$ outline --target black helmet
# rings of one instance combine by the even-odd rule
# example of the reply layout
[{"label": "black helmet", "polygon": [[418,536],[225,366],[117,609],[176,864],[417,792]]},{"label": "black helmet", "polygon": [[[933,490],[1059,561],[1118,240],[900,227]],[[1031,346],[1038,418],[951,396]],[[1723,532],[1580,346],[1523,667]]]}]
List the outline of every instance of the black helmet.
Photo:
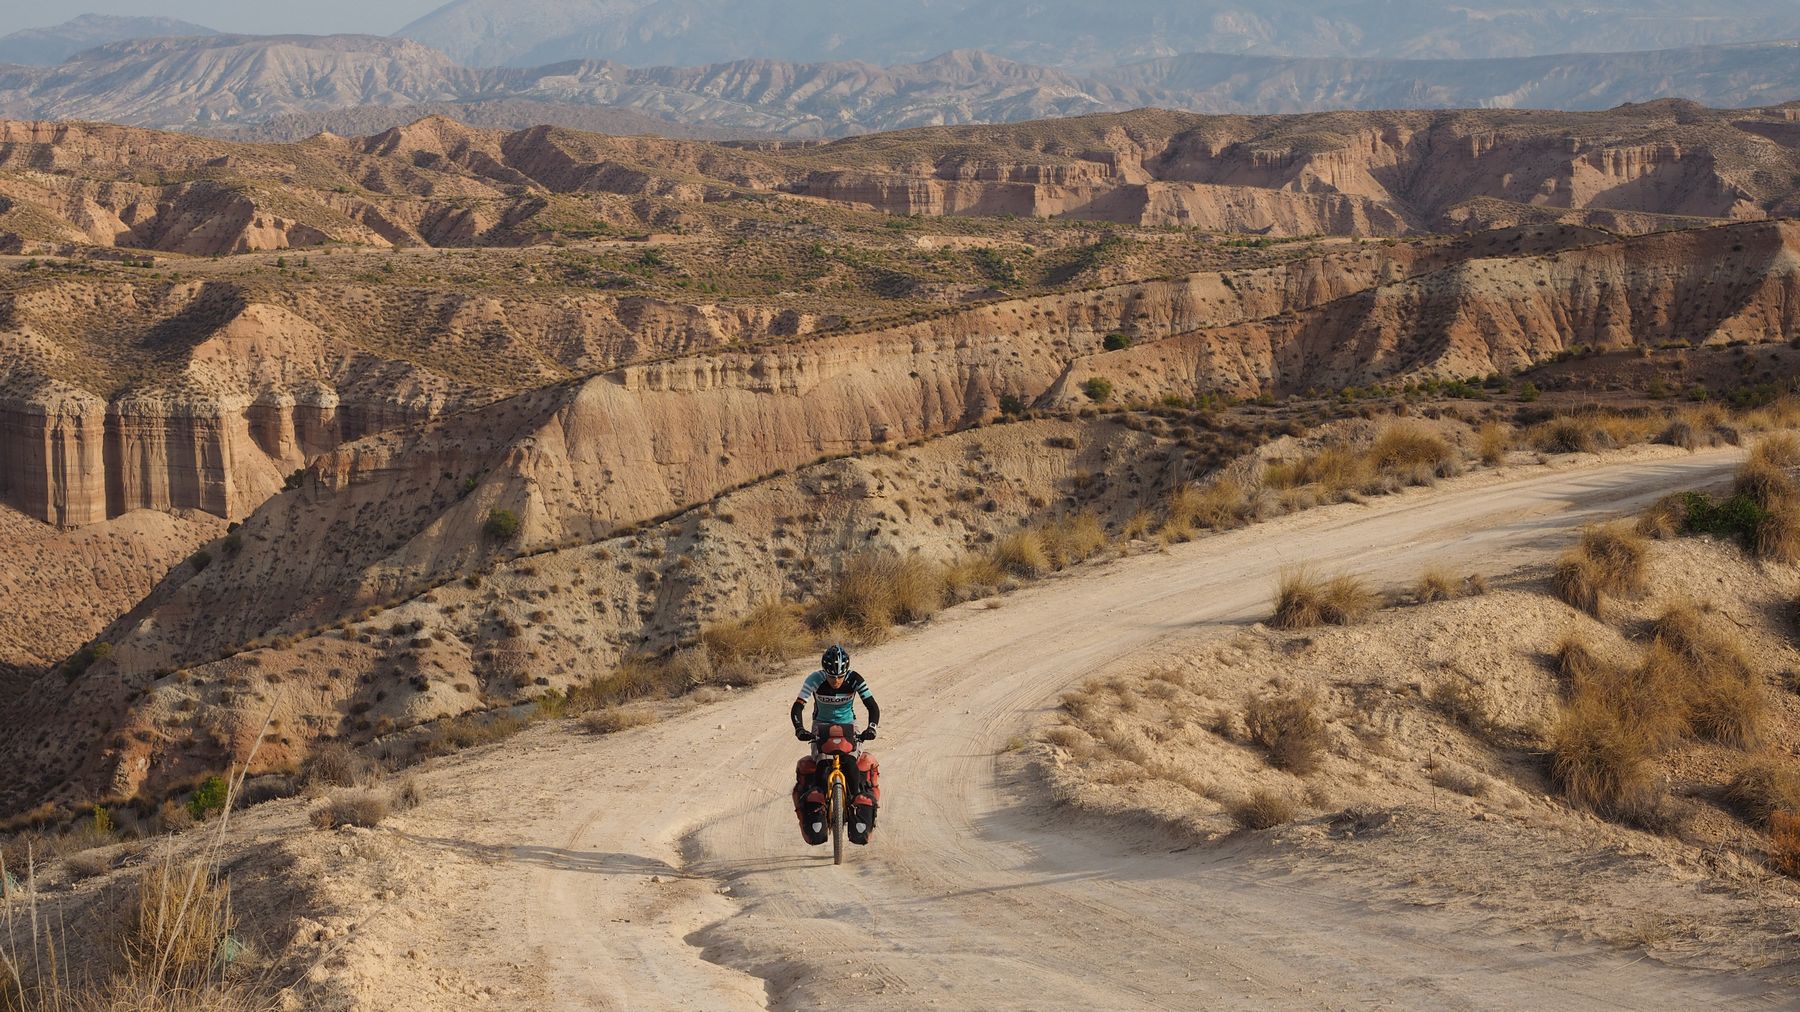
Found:
[{"label": "black helmet", "polygon": [[850,672],[850,657],[846,650],[840,645],[834,644],[825,651],[820,662],[822,672],[829,678],[835,679],[847,677]]}]

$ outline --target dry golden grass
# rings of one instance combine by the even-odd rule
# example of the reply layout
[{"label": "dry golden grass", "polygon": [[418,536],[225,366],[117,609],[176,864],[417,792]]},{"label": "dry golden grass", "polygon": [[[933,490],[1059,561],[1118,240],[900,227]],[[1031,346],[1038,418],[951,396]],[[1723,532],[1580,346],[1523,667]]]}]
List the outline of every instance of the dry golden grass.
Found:
[{"label": "dry golden grass", "polygon": [[1609,674],[1609,669],[1594,651],[1585,638],[1578,633],[1572,631],[1564,634],[1552,651],[1553,664],[1556,671],[1563,679],[1572,695],[1583,686]]},{"label": "dry golden grass", "polygon": [[777,662],[807,652],[813,645],[812,636],[804,621],[801,607],[770,597],[740,619],[711,626],[703,631],[702,640],[715,665],[738,661],[755,662]]},{"label": "dry golden grass", "polygon": [[1752,550],[1758,558],[1788,564],[1800,562],[1800,502],[1784,501],[1771,506],[1756,527]]},{"label": "dry golden grass", "polygon": [[1800,813],[1788,812],[1778,812],[1771,818],[1769,832],[1770,836],[1769,849],[1771,867],[1778,872],[1793,878],[1800,878]]},{"label": "dry golden grass", "polygon": [[995,561],[1005,570],[1014,575],[1026,577],[1036,577],[1051,571],[1053,564],[1045,545],[1042,533],[1034,529],[1024,529],[1005,536],[996,543],[992,554]]},{"label": "dry golden grass", "polygon": [[1413,483],[1423,483],[1435,477],[1446,477],[1457,462],[1458,454],[1449,442],[1435,432],[1421,425],[1397,423],[1385,427],[1376,437],[1369,448],[1368,455],[1373,467],[1379,472],[1400,477]]},{"label": "dry golden grass", "polygon": [[1230,478],[1221,478],[1201,486],[1183,485],[1170,496],[1164,522],[1159,535],[1165,542],[1184,540],[1197,528],[1207,530],[1229,530],[1243,524],[1250,510],[1248,494],[1240,483]]},{"label": "dry golden grass", "polygon": [[1553,591],[1565,602],[1596,617],[1602,616],[1610,598],[1635,597],[1643,591],[1646,580],[1645,562],[1647,547],[1644,537],[1629,525],[1614,524],[1606,526],[1591,526],[1585,529],[1579,544],[1559,558],[1552,572]]},{"label": "dry golden grass", "polygon": [[1006,579],[1006,572],[994,556],[984,553],[967,553],[943,569],[943,578],[948,596],[955,600],[968,600],[990,593]]},{"label": "dry golden grass", "polygon": [[1280,629],[1299,629],[1328,624],[1345,625],[1362,620],[1379,608],[1382,602],[1381,596],[1359,578],[1346,573],[1331,577],[1319,577],[1304,568],[1282,572],[1271,624]]},{"label": "dry golden grass", "polygon": [[1687,519],[1688,509],[1686,497],[1681,494],[1671,494],[1660,499],[1650,507],[1639,517],[1635,528],[1638,533],[1646,537],[1658,540],[1670,540],[1677,537],[1683,532]]},{"label": "dry golden grass", "polygon": [[1745,821],[1758,826],[1766,826],[1774,815],[1780,812],[1800,812],[1800,765],[1793,757],[1772,750],[1747,759],[1725,789],[1725,799]]},{"label": "dry golden grass", "polygon": [[1246,703],[1243,718],[1248,738],[1267,752],[1272,765],[1297,775],[1305,775],[1317,770],[1328,739],[1325,724],[1318,714],[1317,700],[1309,694],[1253,698]]},{"label": "dry golden grass", "polygon": [[386,791],[369,789],[347,792],[331,796],[308,815],[314,828],[329,830],[343,826],[370,828],[378,826],[391,813],[391,799]]},{"label": "dry golden grass", "polygon": [[1230,807],[1229,814],[1240,827],[1250,830],[1265,830],[1291,822],[1298,815],[1298,805],[1292,798],[1284,794],[1266,790],[1257,790]]},{"label": "dry golden grass", "polygon": [[943,608],[947,591],[943,568],[915,554],[903,557],[893,553],[870,551],[851,556],[827,592],[810,609],[810,620],[814,628],[843,627],[853,631],[851,639],[869,642],[883,637],[895,624],[919,622]]},{"label": "dry golden grass", "polygon": [[1150,511],[1139,509],[1123,525],[1120,532],[1120,538],[1125,541],[1142,540],[1147,538],[1155,525],[1154,515]]},{"label": "dry golden grass", "polygon": [[1090,511],[1083,511],[1044,524],[1038,529],[1052,567],[1059,570],[1086,560],[1096,555],[1106,547],[1108,540],[1104,529],[1097,516]]},{"label": "dry golden grass", "polygon": [[1527,429],[1522,438],[1526,445],[1545,453],[1590,453],[1642,443],[1663,429],[1664,423],[1659,419],[1647,416],[1627,415],[1602,412],[1583,412],[1561,415]]},{"label": "dry golden grass", "polygon": [[1619,816],[1647,806],[1652,800],[1651,744],[1639,728],[1622,718],[1619,713],[1595,696],[1578,695],[1562,712],[1550,734],[1551,774],[1571,802],[1599,813]]},{"label": "dry golden grass", "polygon": [[1511,427],[1503,423],[1495,422],[1486,422],[1478,429],[1476,435],[1477,456],[1485,466],[1497,466],[1505,462],[1514,440],[1514,433]]},{"label": "dry golden grass", "polygon": [[1462,577],[1445,567],[1433,565],[1425,570],[1414,585],[1413,596],[1418,603],[1429,603],[1485,594],[1487,590],[1487,580],[1478,576]]},{"label": "dry golden grass", "polygon": [[315,746],[301,767],[300,782],[304,788],[333,787],[351,787],[372,780],[376,774],[375,764],[344,742],[323,742]]},{"label": "dry golden grass", "polygon": [[1371,488],[1378,472],[1372,455],[1346,447],[1328,447],[1292,461],[1278,461],[1264,466],[1261,477],[1262,486],[1278,491],[1312,486],[1324,500],[1340,499],[1346,494]]},{"label": "dry golden grass", "polygon": [[610,734],[638,727],[647,726],[657,723],[659,718],[655,710],[642,706],[622,706],[605,708],[589,712],[583,717],[583,724],[588,730],[597,734]]},{"label": "dry golden grass", "polygon": [[1777,465],[1753,451],[1752,455],[1738,470],[1734,478],[1733,493],[1747,497],[1765,510],[1792,503],[1800,498],[1800,490],[1785,468]]},{"label": "dry golden grass", "polygon": [[1760,440],[1752,450],[1749,459],[1778,468],[1793,468],[1800,465],[1800,438],[1791,433],[1782,432],[1769,435]]},{"label": "dry golden grass", "polygon": [[1730,621],[1685,602],[1668,607],[1652,626],[1653,640],[1645,660],[1644,692],[1654,691],[1657,704],[1678,715],[1675,720],[1686,725],[1685,730],[1699,738],[1742,747],[1759,741],[1768,707],[1765,692],[1741,632]]}]

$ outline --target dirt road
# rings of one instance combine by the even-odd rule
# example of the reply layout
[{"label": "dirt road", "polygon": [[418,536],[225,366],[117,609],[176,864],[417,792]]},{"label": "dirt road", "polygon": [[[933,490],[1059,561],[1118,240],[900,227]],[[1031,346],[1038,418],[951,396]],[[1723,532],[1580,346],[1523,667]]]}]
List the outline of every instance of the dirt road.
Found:
[{"label": "dirt road", "polygon": [[1406,582],[1432,561],[1492,574],[1543,559],[1585,522],[1727,474],[1736,450],[1555,470],[1541,468],[1473,476],[1439,489],[1318,510],[1049,580],[998,601],[955,608],[920,630],[855,657],[881,698],[885,805],[876,841],[840,869],[799,841],[786,792],[798,746],[785,715],[801,672],[653,727],[595,739],[548,728],[434,774],[433,795],[456,800],[407,828],[411,838],[477,877],[453,925],[441,927],[428,956],[474,979],[507,980],[503,1001],[553,1008],[873,1007],[878,1008],[1525,1008],[1778,1007],[1790,997],[1747,975],[1677,969],[1628,953],[1497,931],[1461,913],[1405,906],[1322,877],[1274,871],[1254,840],[1172,852],[1167,840],[1077,823],[1024,795],[1006,743],[1025,733],[1065,689],[1169,634],[1263,618],[1281,566],[1304,562]]}]

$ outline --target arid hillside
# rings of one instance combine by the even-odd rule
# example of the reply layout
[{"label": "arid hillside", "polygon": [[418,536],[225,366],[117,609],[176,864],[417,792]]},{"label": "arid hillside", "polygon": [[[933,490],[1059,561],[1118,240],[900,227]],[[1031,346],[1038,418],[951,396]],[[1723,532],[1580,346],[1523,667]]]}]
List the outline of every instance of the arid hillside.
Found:
[{"label": "arid hillside", "polygon": [[[370,137],[254,146],[105,126],[9,124],[0,164],[16,250],[0,272],[0,481],[13,588],[38,594],[57,564],[104,590],[7,627],[0,664],[22,671],[8,714],[43,736],[0,742],[25,770],[5,804],[167,792],[233,752],[277,697],[288,729],[263,758],[278,764],[324,736],[365,739],[524,704],[607,666],[690,647],[708,623],[733,620],[762,594],[817,595],[859,546],[953,558],[1080,508],[1120,531],[1145,497],[1206,476],[1258,442],[1356,412],[1358,399],[1516,401],[1601,391],[1768,399],[1793,377],[1785,345],[1800,335],[1800,230],[1774,217],[1791,204],[1792,124],[1784,111],[1728,114],[1665,103],[1605,116],[1482,113],[1208,119],[1156,111],[1013,127],[918,131],[818,145],[732,145],[539,129],[507,134],[432,119]],[[806,547],[777,545],[778,532],[842,499],[841,519]],[[899,453],[923,474],[884,477],[849,461]],[[995,420],[1025,417],[1004,446],[978,439]],[[1664,363],[1689,372],[1648,383],[1629,363]]]},{"label": "arid hillside", "polygon": [[1790,212],[1800,185],[1800,137],[1792,109],[1717,111],[1666,101],[1602,113],[1464,112],[1337,113],[1286,117],[1210,117],[1151,111],[1008,126],[918,130],[819,144],[723,144],[598,135],[547,127],[507,133],[432,119],[359,140],[325,137],[289,145],[241,144],[109,126],[18,122],[0,125],[0,228],[15,251],[72,243],[202,255],[340,243],[381,247],[513,245],[607,228],[669,227],[713,204],[799,196],[899,215],[1016,215],[1290,236],[1318,234],[1392,236],[1556,219],[1636,232],[1692,221],[1757,218]]}]

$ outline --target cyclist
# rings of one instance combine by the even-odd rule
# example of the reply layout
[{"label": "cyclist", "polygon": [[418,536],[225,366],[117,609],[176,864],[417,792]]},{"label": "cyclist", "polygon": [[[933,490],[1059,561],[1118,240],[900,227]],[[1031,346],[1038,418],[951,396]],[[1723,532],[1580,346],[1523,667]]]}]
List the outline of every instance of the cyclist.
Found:
[{"label": "cyclist", "polygon": [[[820,668],[807,677],[790,711],[791,720],[797,739],[815,744],[809,759],[801,762],[793,795],[803,834],[809,843],[825,842],[825,815],[822,805],[805,803],[819,754],[817,743],[835,725],[854,733],[856,722],[856,701],[860,698],[867,707],[868,726],[854,738],[859,742],[876,739],[880,707],[862,675],[851,669],[849,653],[840,645],[833,645],[822,654]],[[865,778],[864,762],[873,770],[873,756],[864,756],[858,748],[858,761],[842,764],[849,796],[852,800],[851,837],[860,844],[874,827],[878,798]],[[808,699],[814,702],[810,729],[801,719]]]}]

